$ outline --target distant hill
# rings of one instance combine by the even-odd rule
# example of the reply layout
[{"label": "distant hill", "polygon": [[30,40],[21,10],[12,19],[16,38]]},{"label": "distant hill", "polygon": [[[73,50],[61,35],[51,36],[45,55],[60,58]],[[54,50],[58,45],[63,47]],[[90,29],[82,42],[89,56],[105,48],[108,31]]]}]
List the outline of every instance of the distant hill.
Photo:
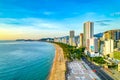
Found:
[{"label": "distant hill", "polygon": [[25,41],[25,39],[18,39],[15,41]]},{"label": "distant hill", "polygon": [[41,39],[37,40],[39,41],[53,41],[55,39],[51,38],[43,38]]},{"label": "distant hill", "polygon": [[34,41],[36,40],[28,39],[18,39],[15,41]]},{"label": "distant hill", "polygon": [[94,37],[101,38],[103,35],[103,33],[97,33],[99,34],[95,34]]}]

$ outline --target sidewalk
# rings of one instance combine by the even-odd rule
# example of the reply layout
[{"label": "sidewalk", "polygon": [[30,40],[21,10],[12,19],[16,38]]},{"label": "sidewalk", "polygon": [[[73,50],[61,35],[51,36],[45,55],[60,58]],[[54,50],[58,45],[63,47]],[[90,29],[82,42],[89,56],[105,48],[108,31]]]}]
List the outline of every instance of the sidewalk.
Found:
[{"label": "sidewalk", "polygon": [[[109,69],[111,72],[109,72],[108,70],[104,69],[104,71],[110,75],[114,80],[120,80],[120,72],[117,71],[112,69]],[[111,72],[113,72],[111,73]]]}]

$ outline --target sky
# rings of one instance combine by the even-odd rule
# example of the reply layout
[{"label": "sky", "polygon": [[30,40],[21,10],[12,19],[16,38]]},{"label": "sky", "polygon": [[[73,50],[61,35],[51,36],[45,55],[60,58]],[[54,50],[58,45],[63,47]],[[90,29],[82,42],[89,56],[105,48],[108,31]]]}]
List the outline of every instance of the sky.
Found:
[{"label": "sky", "polygon": [[81,33],[83,33],[83,23],[90,21],[94,22],[94,30],[95,34],[98,33],[113,29],[120,29],[120,0],[0,0],[0,40],[5,40],[24,39],[38,39],[48,37],[57,37],[69,35],[69,31],[72,30],[74,30],[76,35],[78,35]]}]

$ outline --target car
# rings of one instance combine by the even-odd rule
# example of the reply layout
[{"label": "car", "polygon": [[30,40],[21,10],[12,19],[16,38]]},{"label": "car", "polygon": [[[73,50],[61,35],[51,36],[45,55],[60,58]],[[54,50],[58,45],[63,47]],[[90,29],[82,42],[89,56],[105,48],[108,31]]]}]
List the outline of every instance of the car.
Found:
[{"label": "car", "polygon": [[95,68],[93,71],[94,72],[96,72]]}]

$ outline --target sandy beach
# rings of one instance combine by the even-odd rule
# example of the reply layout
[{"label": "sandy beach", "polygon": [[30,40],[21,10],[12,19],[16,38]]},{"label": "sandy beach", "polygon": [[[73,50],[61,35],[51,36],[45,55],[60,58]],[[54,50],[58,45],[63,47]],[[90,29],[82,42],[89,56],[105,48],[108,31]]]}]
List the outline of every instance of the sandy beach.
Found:
[{"label": "sandy beach", "polygon": [[66,72],[65,61],[63,51],[61,47],[55,44],[54,45],[56,49],[54,60],[51,71],[49,77],[49,79],[47,80],[65,80],[65,70]]}]

